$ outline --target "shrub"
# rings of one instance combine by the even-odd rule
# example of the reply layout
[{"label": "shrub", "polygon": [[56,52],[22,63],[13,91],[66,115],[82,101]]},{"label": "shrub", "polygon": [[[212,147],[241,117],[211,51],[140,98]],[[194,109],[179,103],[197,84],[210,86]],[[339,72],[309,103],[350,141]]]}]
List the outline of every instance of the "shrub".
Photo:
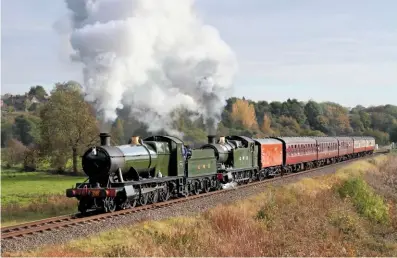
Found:
[{"label": "shrub", "polygon": [[24,159],[25,153],[27,149],[27,147],[23,145],[20,141],[13,139],[12,139],[8,141],[7,140],[5,152],[2,156],[3,161],[5,162],[7,167],[9,167],[22,163]]},{"label": "shrub", "polygon": [[372,188],[361,178],[349,178],[337,189],[341,197],[344,198],[350,197],[352,200],[359,213],[372,220],[386,225],[389,221],[388,213],[388,209],[382,198],[374,192]]}]

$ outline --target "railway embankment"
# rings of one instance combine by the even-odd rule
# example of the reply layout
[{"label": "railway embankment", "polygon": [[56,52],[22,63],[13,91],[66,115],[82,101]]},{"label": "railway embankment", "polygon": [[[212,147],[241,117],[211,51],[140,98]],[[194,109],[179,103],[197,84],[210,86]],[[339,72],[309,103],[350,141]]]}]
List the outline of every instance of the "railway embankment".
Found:
[{"label": "railway embankment", "polygon": [[21,256],[232,256],[397,256],[397,155],[390,154],[353,162],[339,169],[336,173],[324,174],[311,178],[305,178],[285,184],[266,186],[262,193],[230,203],[226,203],[189,216],[178,215],[172,218],[154,221],[150,220],[118,229],[100,233],[90,237],[66,242],[61,245],[51,245],[27,252],[10,253],[2,255]]}]

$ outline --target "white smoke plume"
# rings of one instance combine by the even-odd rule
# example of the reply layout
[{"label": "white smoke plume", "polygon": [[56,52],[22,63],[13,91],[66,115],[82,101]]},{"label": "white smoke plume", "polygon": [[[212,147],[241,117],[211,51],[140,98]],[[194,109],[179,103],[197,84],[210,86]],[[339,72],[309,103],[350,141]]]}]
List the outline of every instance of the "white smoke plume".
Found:
[{"label": "white smoke plume", "polygon": [[65,0],[70,13],[71,30],[69,36],[73,51],[72,60],[83,65],[84,84],[87,100],[96,102],[108,122],[117,118],[116,109],[125,105],[131,107],[131,115],[148,126],[150,131],[164,130],[175,135],[170,115],[171,111],[182,106],[191,111],[196,111],[202,115],[210,133],[214,133],[227,97],[231,94],[232,83],[237,70],[237,59],[230,47],[223,41],[215,28],[203,23],[194,11],[194,4],[192,0]]}]

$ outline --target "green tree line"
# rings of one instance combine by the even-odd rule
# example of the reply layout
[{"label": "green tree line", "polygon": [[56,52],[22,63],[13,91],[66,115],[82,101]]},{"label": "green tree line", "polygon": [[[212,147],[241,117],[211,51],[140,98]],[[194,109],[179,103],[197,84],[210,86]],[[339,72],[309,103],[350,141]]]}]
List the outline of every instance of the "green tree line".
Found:
[{"label": "green tree line", "polygon": [[[99,125],[98,114],[91,103],[86,102],[80,86],[76,82],[70,81],[63,83],[57,83],[49,96],[42,86],[33,86],[26,95],[26,99],[16,104],[24,103],[21,108],[12,106],[15,101],[8,100],[2,110],[1,142],[2,152],[2,164],[8,166],[23,164],[24,170],[47,169],[62,171],[70,170],[75,173],[81,172],[80,157],[86,148],[94,144],[98,144]],[[282,102],[253,101],[234,97],[228,99],[218,126],[218,135],[243,135],[251,137],[284,136],[367,135],[374,136],[378,144],[385,145],[391,142],[397,142],[397,106],[387,105],[369,107],[357,106],[350,109],[333,102],[327,102],[319,103],[312,100],[304,102],[292,98]],[[113,144],[126,144],[132,135],[138,135],[144,137],[155,133],[149,133],[146,126],[130,116],[129,107],[117,110],[118,118],[109,126]],[[194,115],[180,107],[171,114],[175,121],[174,128],[183,133],[183,140],[191,145],[204,143],[207,135],[203,118],[190,119]],[[38,101],[32,105],[28,100],[32,95]],[[161,134],[166,132],[155,132]]]}]

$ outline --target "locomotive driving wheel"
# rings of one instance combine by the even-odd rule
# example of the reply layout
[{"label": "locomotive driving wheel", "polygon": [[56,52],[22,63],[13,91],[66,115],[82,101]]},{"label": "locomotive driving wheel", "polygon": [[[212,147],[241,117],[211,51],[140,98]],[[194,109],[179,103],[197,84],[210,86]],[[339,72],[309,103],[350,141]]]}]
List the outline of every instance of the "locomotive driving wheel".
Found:
[{"label": "locomotive driving wheel", "polygon": [[170,193],[169,188],[167,184],[165,184],[163,189],[160,190],[159,196],[159,200],[162,201],[167,201],[170,197]]},{"label": "locomotive driving wheel", "polygon": [[159,194],[157,190],[155,190],[151,192],[150,191],[149,198],[150,203],[157,203],[159,199]]},{"label": "locomotive driving wheel", "polygon": [[139,204],[142,206],[146,205],[148,201],[149,197],[149,194],[147,193],[141,193],[139,200]]},{"label": "locomotive driving wheel", "polygon": [[192,192],[194,195],[198,195],[200,192],[200,184],[197,182],[192,182],[191,187]]},{"label": "locomotive driving wheel", "polygon": [[203,191],[204,193],[208,193],[210,190],[210,183],[208,179],[204,179],[203,184]]},{"label": "locomotive driving wheel", "polygon": [[114,212],[116,209],[116,203],[113,197],[106,197],[103,202],[104,204],[105,213],[106,212]]}]

